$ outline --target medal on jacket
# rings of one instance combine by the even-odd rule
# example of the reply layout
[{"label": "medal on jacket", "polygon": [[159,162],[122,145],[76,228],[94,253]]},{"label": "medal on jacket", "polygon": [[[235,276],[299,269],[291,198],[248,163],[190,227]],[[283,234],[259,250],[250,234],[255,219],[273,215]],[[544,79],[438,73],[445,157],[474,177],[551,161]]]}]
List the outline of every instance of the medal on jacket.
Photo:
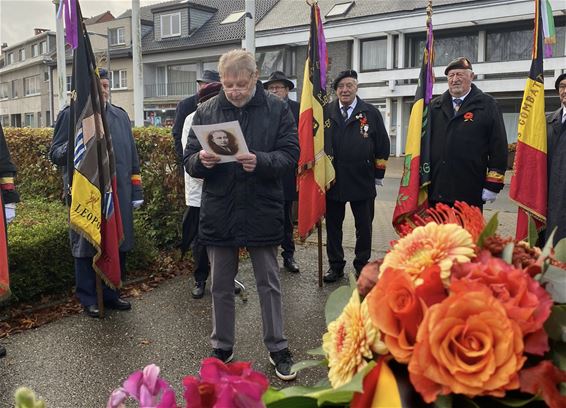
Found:
[{"label": "medal on jacket", "polygon": [[360,113],[356,115],[356,119],[358,119],[360,123],[360,133],[364,138],[368,138],[369,127],[367,119],[364,113]]}]

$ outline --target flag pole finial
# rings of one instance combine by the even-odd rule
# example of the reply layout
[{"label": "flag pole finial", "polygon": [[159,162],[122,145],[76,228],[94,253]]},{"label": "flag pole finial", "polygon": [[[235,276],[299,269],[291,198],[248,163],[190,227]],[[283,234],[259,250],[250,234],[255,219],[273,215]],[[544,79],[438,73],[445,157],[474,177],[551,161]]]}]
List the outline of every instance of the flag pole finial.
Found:
[{"label": "flag pole finial", "polygon": [[308,5],[311,6],[315,5],[319,2],[316,0],[305,0]]},{"label": "flag pole finial", "polygon": [[427,18],[431,19],[433,11],[432,6],[432,0],[429,0],[426,8]]}]

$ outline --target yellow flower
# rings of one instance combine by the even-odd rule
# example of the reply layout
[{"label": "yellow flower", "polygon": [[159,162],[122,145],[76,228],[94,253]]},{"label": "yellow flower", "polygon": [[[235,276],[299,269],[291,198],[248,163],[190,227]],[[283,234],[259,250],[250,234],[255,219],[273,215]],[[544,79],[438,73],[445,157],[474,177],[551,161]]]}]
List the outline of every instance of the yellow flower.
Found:
[{"label": "yellow flower", "polygon": [[387,353],[387,348],[381,340],[381,335],[379,331],[373,324],[369,315],[366,302],[360,303],[359,295],[355,289],[348,303],[339,317],[329,324],[327,333],[323,335],[323,349],[327,355],[329,368],[329,379],[333,388],[337,388],[349,382],[353,376],[367,365],[366,359],[372,360],[374,352],[381,354]]},{"label": "yellow flower", "polygon": [[410,275],[417,286],[423,283],[420,275],[428,268],[437,264],[440,268],[440,276],[445,286],[449,284],[450,270],[454,262],[468,262],[475,256],[473,239],[470,233],[460,226],[455,224],[437,224],[432,222],[423,226],[417,227],[408,235],[398,240],[391,252],[386,255],[380,269],[380,276],[388,267],[405,270]]}]

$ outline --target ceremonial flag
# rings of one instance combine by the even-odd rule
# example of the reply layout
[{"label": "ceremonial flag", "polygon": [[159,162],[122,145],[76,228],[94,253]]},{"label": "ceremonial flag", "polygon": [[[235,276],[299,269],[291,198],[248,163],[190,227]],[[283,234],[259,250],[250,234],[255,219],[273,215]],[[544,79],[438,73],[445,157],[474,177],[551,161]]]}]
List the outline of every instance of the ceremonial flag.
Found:
[{"label": "ceremonial flag", "polygon": [[8,261],[7,250],[7,225],[3,208],[2,194],[0,190],[0,259],[0,300],[4,299],[10,294],[9,283]]},{"label": "ceremonial flag", "polygon": [[327,53],[326,44],[318,5],[315,1],[311,6],[311,14],[310,35],[307,59],[305,66],[303,86],[300,105],[300,114],[298,127],[300,150],[300,156],[298,166],[298,186],[299,190],[298,213],[298,231],[301,238],[305,239],[326,213],[325,193],[335,179],[335,172],[331,162],[324,149],[324,107],[327,102],[326,87]]},{"label": "ceremonial flag", "polygon": [[556,44],[556,36],[552,9],[549,0],[542,0],[541,7],[541,13],[544,38],[545,49],[544,54],[545,57],[552,57],[552,45]]},{"label": "ceremonial flag", "polygon": [[534,219],[537,230],[543,229],[546,222],[547,200],[547,142],[544,97],[542,16],[541,0],[535,0],[534,36],[532,56],[532,62],[524,93],[519,116],[518,131],[518,136],[513,175],[510,188],[510,198],[519,205],[516,233],[517,239],[525,239],[528,234],[528,214]]},{"label": "ceremonial flag", "polygon": [[430,145],[431,133],[429,104],[432,98],[432,94],[434,78],[433,73],[434,46],[432,20],[432,1],[427,8],[427,38],[413,106],[410,115],[405,151],[404,170],[400,185],[392,222],[394,228],[401,236],[404,223],[412,223],[410,218],[413,214],[423,212],[428,206],[428,186],[430,182]]},{"label": "ceremonial flag", "polygon": [[[105,102],[102,95],[100,82],[90,41],[83,24],[81,11],[77,0],[70,0],[70,15],[77,17],[70,22],[75,26],[78,37],[77,46],[74,50],[70,116],[70,127],[68,147],[68,172],[71,195],[70,216],[70,225],[79,235],[91,243],[96,250],[93,260],[93,268],[106,284],[112,288],[119,287],[121,283],[120,276],[119,245],[123,238],[123,230],[117,193],[114,152],[104,113]],[[67,31],[75,32],[67,27]]]}]

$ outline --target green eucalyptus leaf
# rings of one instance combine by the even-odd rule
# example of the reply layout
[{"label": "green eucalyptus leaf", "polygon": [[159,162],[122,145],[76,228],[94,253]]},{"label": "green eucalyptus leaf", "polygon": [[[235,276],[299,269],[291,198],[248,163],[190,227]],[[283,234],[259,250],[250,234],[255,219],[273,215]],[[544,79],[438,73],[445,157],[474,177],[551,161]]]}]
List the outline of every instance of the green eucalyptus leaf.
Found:
[{"label": "green eucalyptus leaf", "polygon": [[273,402],[284,398],[285,394],[279,390],[277,390],[271,387],[269,387],[267,391],[263,394],[262,398],[263,404],[267,405]]},{"label": "green eucalyptus leaf", "polygon": [[434,407],[437,408],[452,408],[453,406],[453,400],[452,395],[441,395],[437,397],[437,398],[434,402]]},{"label": "green eucalyptus leaf", "polygon": [[556,228],[554,228],[554,229],[550,235],[543,248],[539,257],[538,261],[543,262],[550,254],[553,248],[552,244],[554,239],[555,231],[556,233]]},{"label": "green eucalyptus leaf", "polygon": [[326,354],[323,349],[321,345],[320,347],[306,351],[308,352],[305,352],[309,355],[317,356],[318,355],[323,356],[327,355]]},{"label": "green eucalyptus leaf", "polygon": [[348,286],[341,286],[335,290],[330,294],[326,303],[325,310],[326,325],[328,326],[331,322],[337,319],[341,314],[344,308],[349,301],[352,295],[353,290]]},{"label": "green eucalyptus leaf", "polygon": [[275,401],[266,405],[267,408],[316,408],[318,407],[316,399],[308,397],[302,396],[296,396],[294,397],[286,398]]},{"label": "green eucalyptus leaf", "polygon": [[495,401],[501,405],[518,408],[519,407],[523,407],[538,399],[538,395],[534,395],[531,397],[526,399],[516,398],[505,397],[501,398],[489,398]]},{"label": "green eucalyptus leaf", "polygon": [[514,242],[510,242],[504,247],[502,255],[502,259],[509,264],[512,264],[512,259],[514,247],[515,246]]},{"label": "green eucalyptus leaf", "polygon": [[566,263],[566,238],[564,238],[558,242],[554,247],[555,253],[555,257],[558,261]]},{"label": "green eucalyptus leaf", "polygon": [[324,377],[315,384],[315,387],[324,388],[331,388],[331,385],[329,380],[328,377]]},{"label": "green eucalyptus leaf", "polygon": [[558,341],[551,343],[551,356],[554,364],[558,366],[561,370],[566,371],[566,343]]},{"label": "green eucalyptus leaf", "polygon": [[544,328],[549,337],[550,338],[557,341],[561,341],[564,332],[566,334],[566,305],[554,305],[551,310],[551,314],[544,324]]},{"label": "green eucalyptus leaf", "polygon": [[293,372],[297,372],[307,368],[319,366],[323,365],[327,367],[328,361],[325,359],[321,360],[304,360],[296,363],[292,366],[291,371]]},{"label": "green eucalyptus leaf", "polygon": [[318,392],[322,392],[331,389],[330,387],[320,387],[316,386],[312,387],[306,386],[293,386],[291,387],[285,388],[279,391],[285,396],[283,397],[287,398],[297,396],[307,396],[315,398],[309,395]]},{"label": "green eucalyptus leaf", "polygon": [[566,302],[566,270],[560,268],[553,265],[549,265],[547,270],[541,278],[540,283],[546,286],[545,288],[555,302],[561,304]]},{"label": "green eucalyptus leaf", "polygon": [[499,224],[498,221],[498,212],[496,212],[491,218],[486,225],[478,238],[478,240],[477,245],[480,247],[484,247],[483,246],[485,239],[495,234],[496,231]]},{"label": "green eucalyptus leaf", "polygon": [[538,239],[538,233],[535,222],[534,222],[533,218],[529,215],[528,216],[528,239],[527,241],[530,247],[535,247]]}]

